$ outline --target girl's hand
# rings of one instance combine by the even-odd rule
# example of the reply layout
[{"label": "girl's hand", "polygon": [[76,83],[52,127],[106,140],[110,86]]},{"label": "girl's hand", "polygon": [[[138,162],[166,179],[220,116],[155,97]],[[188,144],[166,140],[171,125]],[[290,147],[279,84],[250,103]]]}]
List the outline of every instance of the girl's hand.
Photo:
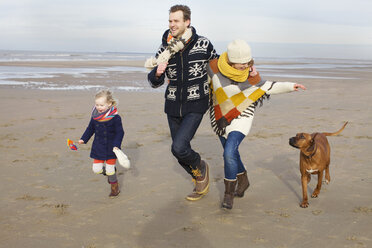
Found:
[{"label": "girl's hand", "polygon": [[298,91],[299,87],[300,88],[304,90],[306,90],[306,87],[300,84],[295,84],[294,87],[294,91]]},{"label": "girl's hand", "polygon": [[119,150],[119,148],[117,147],[113,147],[113,150]]},{"label": "girl's hand", "polygon": [[78,144],[84,144],[86,143],[82,140],[80,140],[79,139]]}]

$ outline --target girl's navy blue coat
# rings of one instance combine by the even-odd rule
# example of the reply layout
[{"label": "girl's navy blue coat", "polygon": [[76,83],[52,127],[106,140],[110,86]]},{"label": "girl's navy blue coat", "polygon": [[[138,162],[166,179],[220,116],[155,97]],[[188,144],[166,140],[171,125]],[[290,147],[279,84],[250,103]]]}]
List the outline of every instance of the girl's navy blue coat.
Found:
[{"label": "girl's navy blue coat", "polygon": [[121,148],[121,144],[124,136],[124,131],[122,125],[121,117],[119,115],[115,115],[111,120],[105,122],[101,122],[94,120],[91,118],[90,122],[81,139],[86,143],[89,141],[93,134],[95,134],[91,150],[90,156],[91,158],[100,160],[117,159],[113,151],[113,147]]}]

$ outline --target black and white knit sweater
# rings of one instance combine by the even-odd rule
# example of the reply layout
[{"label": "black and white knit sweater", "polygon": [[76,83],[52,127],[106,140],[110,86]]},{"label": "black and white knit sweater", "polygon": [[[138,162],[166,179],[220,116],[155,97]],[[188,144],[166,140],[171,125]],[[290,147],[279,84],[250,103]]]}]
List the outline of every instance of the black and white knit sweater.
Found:
[{"label": "black and white knit sweater", "polygon": [[[206,38],[196,34],[196,30],[192,26],[192,36],[190,40],[186,45],[184,49],[176,53],[168,62],[165,74],[169,82],[165,94],[165,113],[166,113],[172,116],[183,116],[189,113],[205,113],[208,108],[209,100],[209,87],[206,68],[209,60],[217,58],[217,54],[211,42]],[[157,68],[156,66],[148,75],[148,80],[151,86],[155,88],[164,84],[165,78],[164,73],[159,79],[155,75]],[[163,35],[162,44],[158,50],[156,56],[157,57],[164,51],[167,46],[167,38],[169,33],[168,29]]]}]

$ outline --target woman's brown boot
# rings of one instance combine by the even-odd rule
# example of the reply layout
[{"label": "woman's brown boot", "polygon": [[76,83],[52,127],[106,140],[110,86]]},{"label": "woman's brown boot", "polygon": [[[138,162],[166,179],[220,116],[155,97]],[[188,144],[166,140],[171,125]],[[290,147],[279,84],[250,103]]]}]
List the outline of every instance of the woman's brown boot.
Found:
[{"label": "woman's brown boot", "polygon": [[222,204],[222,208],[231,209],[232,209],[233,205],[233,201],[234,197],[235,189],[237,181],[238,180],[231,181],[224,179],[225,189],[224,199]]},{"label": "woman's brown boot", "polygon": [[245,171],[242,173],[237,175],[237,187],[235,192],[235,196],[238,197],[243,197],[244,195],[244,193],[248,188],[250,184],[247,175],[247,171]]},{"label": "woman's brown boot", "polygon": [[111,187],[111,192],[109,196],[111,198],[113,198],[119,195],[120,191],[119,189],[119,185],[117,181],[116,183],[110,183]]}]

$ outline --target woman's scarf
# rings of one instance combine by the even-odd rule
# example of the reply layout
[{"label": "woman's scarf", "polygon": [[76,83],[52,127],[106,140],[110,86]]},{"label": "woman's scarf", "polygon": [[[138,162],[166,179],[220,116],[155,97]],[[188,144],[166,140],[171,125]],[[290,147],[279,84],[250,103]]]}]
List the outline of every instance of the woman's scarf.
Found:
[{"label": "woman's scarf", "polygon": [[168,45],[162,53],[161,52],[157,58],[155,58],[151,57],[146,60],[144,65],[147,69],[151,70],[156,66],[162,63],[168,62],[170,58],[176,54],[178,52],[182,50],[191,39],[192,35],[192,30],[191,28],[187,28],[182,36],[178,39],[172,36],[171,37],[170,31],[167,38],[167,43]]},{"label": "woman's scarf", "polygon": [[[217,76],[221,74],[217,72],[211,79],[211,88],[213,92],[213,97],[211,97],[210,109],[210,113],[211,123],[214,130],[220,136],[224,135],[226,131],[226,127],[246,109],[252,104],[257,104],[258,102],[262,102],[263,99],[268,97],[265,90],[261,88],[257,88],[254,90],[250,87],[245,90],[237,92],[231,92],[231,88],[227,87],[222,87],[219,76]],[[253,86],[261,80],[259,74],[258,74],[253,77],[251,75],[250,77],[246,76],[244,80],[239,79],[242,84],[244,82]],[[219,58],[217,65],[219,70],[230,71],[223,62],[221,69],[219,65],[220,60]],[[226,75],[222,71],[218,71],[224,75]],[[229,74],[230,76],[235,78],[233,74]],[[229,77],[227,78],[236,81]],[[211,60],[211,67],[213,62]],[[220,76],[222,81],[224,79]]]},{"label": "woman's scarf", "polygon": [[97,121],[101,122],[105,122],[110,120],[115,117],[114,116],[118,114],[116,106],[112,106],[112,107],[108,109],[104,112],[103,113],[99,113],[97,109],[94,106],[92,113],[92,118]]},{"label": "woman's scarf", "polygon": [[229,66],[227,52],[225,52],[219,57],[218,62],[218,68],[221,73],[225,76],[234,81],[239,83],[244,82],[246,81],[249,75],[249,67],[244,70],[240,70],[233,68],[230,64]]}]

